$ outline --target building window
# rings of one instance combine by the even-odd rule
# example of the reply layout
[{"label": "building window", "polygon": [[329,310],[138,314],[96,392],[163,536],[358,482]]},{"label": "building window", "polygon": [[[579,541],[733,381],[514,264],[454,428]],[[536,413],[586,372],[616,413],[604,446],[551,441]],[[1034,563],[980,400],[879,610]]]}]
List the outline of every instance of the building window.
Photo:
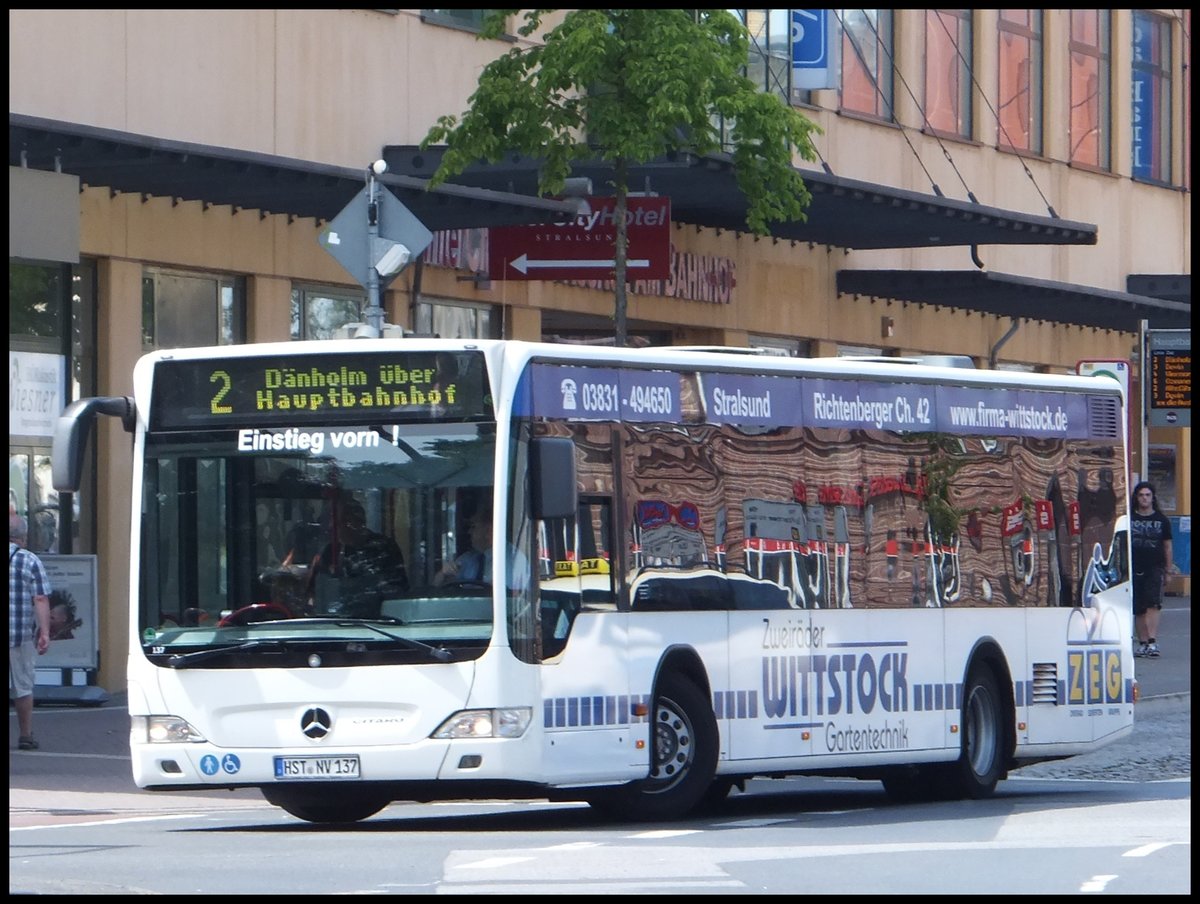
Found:
[{"label": "building window", "polygon": [[[1191,83],[1190,78],[1184,78],[1181,88],[1183,97],[1182,111],[1183,115],[1183,186],[1190,191],[1192,185],[1191,180]],[[1190,64],[1190,20],[1191,14],[1190,10],[1184,10],[1181,22],[1183,34],[1186,39],[1181,42],[1183,53],[1183,71],[1186,75],[1191,73]]]},{"label": "building window", "polygon": [[492,10],[480,9],[421,9],[421,15],[422,21],[477,31],[481,28],[485,17]]},{"label": "building window", "polygon": [[337,331],[348,324],[362,322],[362,313],[366,306],[366,295],[345,290],[311,287],[294,287],[291,294],[291,339],[296,340],[320,340],[337,338]]},{"label": "building window", "polygon": [[889,122],[893,120],[893,11],[876,9],[843,9],[837,11],[842,30],[840,106],[842,110],[872,116]]},{"label": "building window", "polygon": [[1071,10],[1070,15],[1070,162],[1107,170],[1111,169],[1110,128],[1111,114],[1111,10]]},{"label": "building window", "polygon": [[416,305],[414,326],[417,333],[445,338],[501,338],[501,319],[493,315],[493,306],[462,304],[439,299],[422,301]]},{"label": "building window", "polygon": [[971,137],[972,107],[971,103],[973,46],[971,10],[925,10],[926,57],[925,80],[925,114],[929,127],[941,134],[967,139]]},{"label": "building window", "polygon": [[1042,92],[1043,88],[1042,9],[1003,9],[999,11],[998,54],[999,145],[1037,154],[1042,153]]},{"label": "building window", "polygon": [[750,42],[750,51],[747,75],[761,91],[777,94],[785,104],[790,104],[791,56],[791,38],[790,9],[747,9],[734,12],[743,15]]},{"label": "building window", "polygon": [[[749,56],[745,72],[747,76],[761,91],[776,93],[786,105],[792,104],[791,73],[791,37],[790,10],[754,9],[733,9],[729,10],[748,30]],[[732,151],[731,125],[718,115],[714,120],[720,132],[722,149]],[[800,99],[807,101],[811,96],[811,92],[800,92]]]},{"label": "building window", "polygon": [[1132,109],[1132,173],[1135,178],[1166,183],[1171,179],[1171,41],[1170,20],[1136,9],[1133,14]]},{"label": "building window", "polygon": [[20,262],[10,259],[10,338],[26,342],[40,340],[55,340],[47,350],[60,351],[66,305],[66,286],[70,271],[68,266],[56,264],[44,265]]},{"label": "building window", "polygon": [[146,269],[142,279],[143,345],[145,350],[216,345],[238,344],[245,340],[245,296],[243,280],[237,277],[203,274],[171,272],[155,269]]}]

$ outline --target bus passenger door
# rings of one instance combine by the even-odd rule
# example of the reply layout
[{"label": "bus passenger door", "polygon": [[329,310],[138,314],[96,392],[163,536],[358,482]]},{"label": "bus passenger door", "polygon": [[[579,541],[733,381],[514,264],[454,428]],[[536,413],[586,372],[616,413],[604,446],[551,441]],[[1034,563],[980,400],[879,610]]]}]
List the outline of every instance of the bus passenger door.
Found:
[{"label": "bus passenger door", "polygon": [[538,658],[541,664],[542,712],[546,780],[550,782],[625,780],[638,777],[638,762],[644,775],[647,752],[634,750],[633,731],[646,731],[633,720],[627,665],[627,614],[617,610],[612,562],[612,506],[609,497],[581,497],[576,519],[544,519],[539,526]]}]

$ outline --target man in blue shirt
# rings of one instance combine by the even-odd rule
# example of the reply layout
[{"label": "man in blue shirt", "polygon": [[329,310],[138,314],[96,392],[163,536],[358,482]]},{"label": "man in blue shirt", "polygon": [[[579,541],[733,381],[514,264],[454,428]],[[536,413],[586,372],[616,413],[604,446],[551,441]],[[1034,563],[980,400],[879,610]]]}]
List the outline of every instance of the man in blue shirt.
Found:
[{"label": "man in blue shirt", "polygon": [[52,589],[44,567],[38,556],[24,548],[28,532],[27,521],[13,512],[10,516],[10,590],[9,635],[10,693],[18,719],[19,729],[19,750],[37,750],[39,745],[32,732],[33,696],[36,656],[46,653],[50,640],[50,622],[49,597]]},{"label": "man in blue shirt", "polygon": [[[442,569],[435,574],[432,580],[434,587],[454,583],[473,583],[490,585],[493,581],[492,526],[492,510],[484,508],[476,511],[469,520],[469,534],[471,545],[469,549],[443,565]],[[527,560],[521,552],[508,545],[509,563],[508,585],[510,589],[521,589],[528,583]]]}]

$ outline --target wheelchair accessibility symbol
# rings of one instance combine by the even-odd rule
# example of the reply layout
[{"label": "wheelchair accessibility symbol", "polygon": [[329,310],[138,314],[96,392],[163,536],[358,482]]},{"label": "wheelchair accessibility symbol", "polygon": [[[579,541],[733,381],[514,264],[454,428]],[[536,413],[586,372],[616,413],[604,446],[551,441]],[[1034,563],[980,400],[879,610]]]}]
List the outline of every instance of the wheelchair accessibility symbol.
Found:
[{"label": "wheelchair accessibility symbol", "polygon": [[235,774],[240,771],[240,758],[233,754],[226,754],[218,761],[216,756],[210,754],[202,757],[200,764],[200,769],[205,775],[212,776],[222,770],[229,774]]}]

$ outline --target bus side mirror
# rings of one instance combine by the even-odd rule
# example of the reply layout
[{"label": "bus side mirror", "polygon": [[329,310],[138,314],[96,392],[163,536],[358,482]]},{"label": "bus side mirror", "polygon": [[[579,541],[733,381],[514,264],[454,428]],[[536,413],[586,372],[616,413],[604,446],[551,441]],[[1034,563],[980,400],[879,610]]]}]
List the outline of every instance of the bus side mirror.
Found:
[{"label": "bus side mirror", "polygon": [[135,429],[136,419],[132,397],[98,397],[78,400],[70,403],[57,420],[52,442],[52,485],[60,492],[77,492],[80,484],[87,441],[97,414],[120,417],[125,430],[130,433]]},{"label": "bus side mirror", "polygon": [[561,437],[536,437],[531,440],[530,453],[530,463],[533,517],[541,519],[574,517],[577,513],[578,495],[576,480],[575,447],[573,440]]}]

